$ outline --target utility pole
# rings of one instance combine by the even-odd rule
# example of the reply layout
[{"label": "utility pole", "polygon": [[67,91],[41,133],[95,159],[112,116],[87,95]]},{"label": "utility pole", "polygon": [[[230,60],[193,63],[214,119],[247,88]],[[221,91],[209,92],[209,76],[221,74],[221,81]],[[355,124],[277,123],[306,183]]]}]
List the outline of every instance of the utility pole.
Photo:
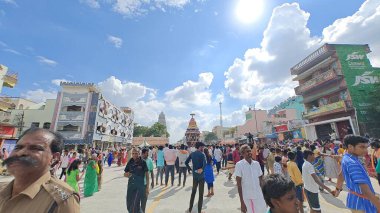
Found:
[{"label": "utility pole", "polygon": [[255,103],[254,105],[254,114],[255,118],[256,130],[256,138],[258,134],[257,118],[256,115],[257,111],[256,113]]},{"label": "utility pole", "polygon": [[223,141],[224,140],[223,129],[222,114],[222,102],[219,102],[220,110],[220,119],[221,133],[221,141]]}]

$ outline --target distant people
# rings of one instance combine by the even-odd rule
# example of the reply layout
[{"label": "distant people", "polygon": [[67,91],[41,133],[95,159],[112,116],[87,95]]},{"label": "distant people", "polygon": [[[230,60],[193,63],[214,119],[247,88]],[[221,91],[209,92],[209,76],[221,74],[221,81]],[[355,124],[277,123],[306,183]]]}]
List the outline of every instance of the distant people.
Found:
[{"label": "distant people", "polygon": [[[262,189],[264,198],[266,203],[269,207],[268,213],[298,213],[297,204],[296,193],[294,183],[282,175],[278,174],[272,174],[264,178],[263,183]],[[301,204],[301,208],[303,208],[302,206]]]},{"label": "distant people", "polygon": [[267,162],[269,169],[269,174],[274,174],[274,170],[275,156],[275,150],[274,148],[270,148],[270,152],[267,158]]},{"label": "distant people", "polygon": [[69,161],[68,150],[64,150],[64,153],[62,157],[61,155],[61,164],[60,162],[61,173],[59,179],[62,179],[63,175],[67,176],[66,175],[66,171],[68,167],[69,163]]},{"label": "distant people", "polygon": [[178,153],[179,167],[179,171],[178,186],[181,186],[181,178],[183,174],[183,187],[184,187],[186,183],[187,171],[187,170],[185,162],[188,157],[189,157],[189,153],[186,149],[184,144],[181,144],[180,149]]},{"label": "distant people", "polygon": [[213,167],[213,159],[210,153],[209,149],[205,148],[204,151],[204,153],[206,157],[206,165],[204,170],[205,176],[205,181],[207,184],[208,189],[208,193],[206,196],[206,197],[210,197],[214,195],[214,185],[213,185],[215,178],[214,180]]},{"label": "distant people", "polygon": [[325,145],[323,150],[324,158],[325,170],[328,181],[332,181],[332,178],[338,178],[338,176],[340,172],[341,168],[340,170],[338,163],[331,155],[333,155],[333,152],[328,145]]},{"label": "distant people", "polygon": [[140,212],[143,200],[145,196],[147,197],[149,193],[149,179],[148,168],[146,162],[139,156],[139,152],[136,148],[132,148],[132,157],[127,164],[124,170],[124,176],[128,178],[128,184],[126,201],[127,207],[129,213],[133,213]]},{"label": "distant people", "polygon": [[163,177],[165,162],[164,157],[163,146],[159,146],[157,153],[157,165],[156,163],[157,168],[156,181],[156,185],[160,185],[158,183],[158,179],[160,176],[160,184],[162,187],[163,183]]},{"label": "distant people", "polygon": [[164,156],[166,164],[165,169],[165,185],[168,186],[169,177],[169,173],[170,173],[171,179],[171,186],[175,185],[174,184],[174,172],[175,162],[177,158],[176,150],[174,150],[172,145],[169,145],[169,146],[168,150],[164,151]]},{"label": "distant people", "polygon": [[283,176],[284,172],[283,174],[282,161],[282,157],[280,156],[276,156],[275,158],[275,162],[273,166],[274,168],[274,174],[282,174]]},{"label": "distant people", "polygon": [[[98,189],[100,191],[102,187],[102,182],[103,170],[103,166],[102,161],[101,159],[97,159],[98,169],[97,173]],[[100,153],[99,155],[101,156],[102,154]]]},{"label": "distant people", "polygon": [[216,147],[214,151],[214,156],[216,163],[215,161],[217,172],[218,176],[221,168],[221,164],[223,157],[223,153],[219,146],[216,146]]},{"label": "distant people", "polygon": [[237,184],[241,207],[241,211],[249,213],[260,212],[266,212],[266,206],[263,195],[262,191],[260,189],[260,184],[262,181],[263,174],[260,166],[257,161],[252,160],[252,153],[250,148],[248,145],[244,145],[240,148],[240,152],[243,156],[243,159],[238,162],[235,167],[235,173]]},{"label": "distant people", "polygon": [[109,167],[111,167],[112,163],[114,159],[113,153],[112,150],[110,150],[107,157],[107,162]]},{"label": "distant people", "polygon": [[[205,156],[203,152],[204,150],[205,144],[201,142],[196,142],[195,146],[196,150],[196,151],[192,152],[185,162],[186,166],[189,170],[192,170],[193,178],[193,183],[191,196],[189,205],[189,209],[186,211],[189,213],[193,212],[192,211],[193,206],[196,193],[198,187],[199,187],[198,202],[198,212],[201,212],[203,203],[204,184],[205,180],[204,169],[206,165],[206,161]],[[189,165],[190,161],[192,161],[192,169]]]}]

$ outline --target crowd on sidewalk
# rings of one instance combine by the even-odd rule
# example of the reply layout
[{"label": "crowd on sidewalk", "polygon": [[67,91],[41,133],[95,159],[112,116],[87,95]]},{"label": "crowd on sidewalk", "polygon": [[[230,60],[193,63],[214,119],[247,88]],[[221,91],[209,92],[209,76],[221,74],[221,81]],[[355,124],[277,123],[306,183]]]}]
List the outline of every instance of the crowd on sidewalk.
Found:
[{"label": "crowd on sidewalk", "polygon": [[[336,141],[307,141],[300,143],[262,143],[255,141],[245,144],[207,146],[200,141],[189,147],[184,145],[174,146],[169,144],[157,147],[133,147],[129,150],[123,149],[102,151],[98,149],[70,150],[61,150],[64,141],[59,134],[48,130],[34,128],[26,131],[20,138],[11,154],[3,149],[0,157],[9,173],[15,177],[13,182],[0,185],[0,210],[8,209],[13,200],[2,196],[10,192],[12,197],[24,193],[38,193],[36,185],[46,187],[46,197],[50,197],[40,208],[72,209],[67,212],[77,212],[79,205],[79,197],[90,197],[102,188],[103,167],[112,165],[124,167],[124,176],[128,178],[126,205],[129,212],[145,212],[150,189],[158,186],[165,187],[186,187],[187,176],[192,174],[192,186],[187,212],[192,212],[197,190],[198,194],[197,210],[202,213],[203,197],[213,197],[218,186],[214,184],[216,176],[221,174],[222,170],[227,172],[228,181],[232,183],[235,176],[240,202],[240,212],[259,213],[272,212],[293,213],[304,212],[304,203],[308,204],[310,212],[323,212],[318,198],[321,193],[328,193],[338,197],[345,183],[348,194],[345,207],[353,212],[379,213],[380,201],[371,183],[370,177],[377,177],[380,185],[380,141],[353,135],[347,135],[342,142]],[[33,199],[25,202],[20,208],[28,208],[29,203],[35,205]],[[178,183],[174,178],[178,173]],[[78,183],[83,179],[83,186]],[[203,189],[207,184],[207,192]],[[49,189],[51,183],[55,184]]]}]

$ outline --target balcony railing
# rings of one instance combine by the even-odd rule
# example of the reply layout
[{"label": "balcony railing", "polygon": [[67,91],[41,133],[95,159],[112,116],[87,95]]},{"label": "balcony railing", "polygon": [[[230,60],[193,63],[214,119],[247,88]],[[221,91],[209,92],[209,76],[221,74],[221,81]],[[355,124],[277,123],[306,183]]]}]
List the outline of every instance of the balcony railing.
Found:
[{"label": "balcony railing", "polygon": [[342,100],[337,102],[321,106],[322,107],[310,109],[304,116],[306,118],[310,118],[328,114],[338,112],[345,110],[347,110],[347,108],[351,108],[349,107],[351,106],[346,106],[351,103],[352,102],[347,101],[347,105],[346,105],[345,101]]},{"label": "balcony railing", "polygon": [[15,73],[12,73],[5,75],[3,78],[4,83],[3,84],[4,86],[12,88],[17,84],[18,79],[18,75]]},{"label": "balcony railing", "polygon": [[11,100],[9,98],[5,97],[0,97],[0,111],[6,111],[11,108],[12,108],[12,103],[10,102]]},{"label": "balcony railing", "polygon": [[331,69],[319,75],[312,79],[305,82],[301,85],[295,88],[295,92],[297,95],[301,95],[305,92],[322,84],[323,83],[333,79],[337,77],[337,74],[334,72],[335,71]]}]

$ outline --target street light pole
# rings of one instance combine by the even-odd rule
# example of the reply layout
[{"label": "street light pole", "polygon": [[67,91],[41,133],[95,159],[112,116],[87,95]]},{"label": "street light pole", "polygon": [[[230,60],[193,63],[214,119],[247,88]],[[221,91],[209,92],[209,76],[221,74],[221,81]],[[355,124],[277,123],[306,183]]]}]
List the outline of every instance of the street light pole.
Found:
[{"label": "street light pole", "polygon": [[[255,124],[256,124],[256,134],[258,134],[257,117],[256,117],[256,113],[258,113],[256,112],[255,104],[254,104],[254,117],[255,117]],[[257,135],[256,136],[257,136]]]}]

